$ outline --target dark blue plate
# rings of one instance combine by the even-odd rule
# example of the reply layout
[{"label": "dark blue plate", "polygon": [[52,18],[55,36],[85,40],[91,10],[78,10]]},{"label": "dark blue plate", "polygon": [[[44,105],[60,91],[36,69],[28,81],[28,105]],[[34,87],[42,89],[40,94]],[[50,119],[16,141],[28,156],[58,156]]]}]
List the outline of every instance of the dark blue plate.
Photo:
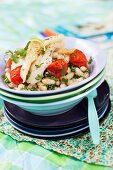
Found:
[{"label": "dark blue plate", "polygon": [[[24,110],[23,110],[17,106],[7,102],[4,102],[5,109],[8,113],[10,115],[15,119],[20,122],[30,126],[35,127],[47,129],[59,129],[73,126],[77,125],[81,125],[84,123],[88,123],[87,112],[87,99],[84,99],[84,100],[68,112],[62,114],[51,116],[42,116],[31,114],[31,113]],[[97,96],[95,99],[95,103],[98,115],[100,114],[105,107],[109,100],[110,92],[109,87],[106,81],[104,81],[97,89]]]},{"label": "dark blue plate", "polygon": [[[88,131],[89,131],[88,121],[87,123],[83,123],[82,125],[77,125],[79,126],[76,125],[72,127],[67,127],[64,129],[56,129],[58,130],[52,129],[43,129],[35,127],[34,128],[25,124],[22,123],[16,120],[10,115],[9,115],[7,111],[5,111],[5,115],[10,124],[15,128],[20,131],[28,135],[34,136],[34,137],[50,139],[54,139],[65,138],[63,137],[67,138],[71,136],[77,136],[83,134]],[[110,100],[104,107],[102,112],[99,115],[99,122],[101,123],[108,114],[110,109]]]}]

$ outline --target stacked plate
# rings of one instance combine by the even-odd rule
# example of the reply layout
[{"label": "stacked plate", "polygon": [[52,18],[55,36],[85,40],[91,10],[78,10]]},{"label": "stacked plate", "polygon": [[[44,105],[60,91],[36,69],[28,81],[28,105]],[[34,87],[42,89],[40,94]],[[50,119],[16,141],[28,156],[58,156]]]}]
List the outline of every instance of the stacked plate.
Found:
[{"label": "stacked plate", "polygon": [[[89,106],[86,99],[91,93],[95,91],[95,103],[96,109],[98,116],[99,121],[101,122],[105,116],[106,116],[110,106],[109,99],[109,87],[104,80],[105,72],[106,60],[106,56],[104,52],[96,45],[89,41],[69,37],[65,37],[65,42],[66,48],[77,48],[84,52],[88,58],[93,57],[93,62],[91,65],[90,72],[91,70],[90,76],[86,79],[82,81],[77,84],[60,89],[42,92],[43,91],[23,91],[15,90],[11,89],[6,86],[0,77],[0,95],[1,99],[5,101],[4,104],[4,108],[5,114],[8,120],[14,127],[23,132],[34,136],[41,137],[52,138],[67,137],[71,135],[78,135],[88,130],[89,125],[88,124],[88,110]],[[1,55],[0,66],[0,74],[2,75],[5,69],[5,65],[3,55]]]}]

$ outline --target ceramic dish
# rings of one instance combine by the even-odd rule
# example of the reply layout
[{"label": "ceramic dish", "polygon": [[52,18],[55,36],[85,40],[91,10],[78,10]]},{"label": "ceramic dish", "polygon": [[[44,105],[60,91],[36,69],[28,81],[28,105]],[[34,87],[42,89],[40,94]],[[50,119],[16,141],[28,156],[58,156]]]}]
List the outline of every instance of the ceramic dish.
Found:
[{"label": "ceramic dish", "polygon": [[78,95],[84,92],[90,88],[91,88],[95,85],[96,85],[97,82],[100,81],[101,78],[104,77],[105,73],[105,68],[97,77],[90,82],[88,83],[82,87],[76,90],[74,90],[70,92],[67,91],[66,93],[54,95],[48,96],[44,95],[46,96],[34,97],[36,96],[32,97],[26,97],[28,96],[24,97],[20,96],[6,92],[7,91],[0,90],[0,94],[3,96],[14,99],[25,102],[26,100],[26,102],[39,103],[47,103],[57,101],[71,97]]},{"label": "ceramic dish", "polygon": [[[84,53],[87,57],[89,59],[91,55],[93,58],[93,62],[91,66],[91,71],[90,76],[86,79],[82,81],[77,84],[63,88],[56,90],[46,91],[46,95],[47,94],[54,94],[64,92],[66,91],[74,88],[74,89],[81,86],[95,78],[98,74],[102,71],[106,64],[106,56],[105,52],[98,47],[98,45],[94,44],[91,42],[87,40],[85,40],[69,37],[65,37],[65,47],[68,48],[77,48],[84,52]],[[41,91],[22,91],[10,89],[3,81],[3,78],[2,80],[1,76],[4,72],[5,66],[4,57],[1,53],[0,59],[1,57],[0,64],[0,88],[3,90],[17,94],[26,95],[31,95],[35,96],[38,95],[45,94],[45,92]]]},{"label": "ceramic dish", "polygon": [[[59,115],[53,116],[41,116],[35,115],[25,111],[17,106],[13,104],[6,102],[4,102],[4,107],[8,114],[18,121],[27,125],[33,126],[34,127],[50,129],[56,129],[63,128],[79,124],[79,125],[85,122],[88,122],[87,115],[88,110],[88,106],[87,99],[84,99],[83,101],[79,103],[79,104],[69,111]],[[97,89],[97,96],[95,99],[95,104],[98,115],[100,114],[108,103],[110,95],[110,90],[108,85],[106,81],[104,81]]]},{"label": "ceramic dish", "polygon": [[27,111],[31,112],[33,114],[45,116],[45,115],[47,116],[48,114],[48,116],[60,114],[67,111],[68,110],[69,110],[76,105],[85,97],[87,97],[88,94],[94,90],[99,86],[101,85],[104,80],[103,77],[96,85],[89,89],[85,92],[79,95],[66,99],[54,102],[42,104],[36,103],[32,103],[22,102],[15,100],[2,96],[0,97],[4,100],[14,104]]},{"label": "ceramic dish", "polygon": [[[21,132],[26,134],[29,135],[40,138],[52,139],[67,138],[71,136],[77,136],[83,134],[88,131],[89,131],[89,127],[87,123],[83,123],[80,127],[80,125],[71,127],[68,127],[64,129],[60,130],[61,129],[57,130],[51,130],[36,128],[31,127],[21,123],[21,122],[15,120],[12,116],[7,113],[7,111],[4,112],[4,113],[6,117],[9,122],[13,127]],[[99,122],[101,123],[105,118],[108,114],[110,109],[110,103],[109,101],[107,106],[106,104],[104,111],[102,112],[101,113],[99,117]]]}]

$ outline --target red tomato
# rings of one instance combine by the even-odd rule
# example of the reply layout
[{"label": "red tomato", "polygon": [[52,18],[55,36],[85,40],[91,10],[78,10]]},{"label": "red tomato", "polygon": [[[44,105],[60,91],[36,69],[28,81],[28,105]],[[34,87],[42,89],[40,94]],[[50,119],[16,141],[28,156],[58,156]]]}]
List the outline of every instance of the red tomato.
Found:
[{"label": "red tomato", "polygon": [[22,66],[19,66],[14,69],[10,71],[10,75],[11,81],[12,82],[17,85],[21,84],[23,81],[21,77],[20,76],[20,71]]},{"label": "red tomato", "polygon": [[70,55],[70,63],[73,65],[78,66],[76,67],[86,66],[88,61],[87,60],[86,56],[83,54],[83,52],[77,49],[74,51],[75,52]]},{"label": "red tomato", "polygon": [[7,67],[11,69],[12,61],[12,59],[10,57],[7,63]]},{"label": "red tomato", "polygon": [[56,78],[60,78],[66,74],[68,69],[68,65],[65,61],[64,59],[58,59],[57,61],[53,62],[49,65],[47,69],[48,73],[54,75]]}]

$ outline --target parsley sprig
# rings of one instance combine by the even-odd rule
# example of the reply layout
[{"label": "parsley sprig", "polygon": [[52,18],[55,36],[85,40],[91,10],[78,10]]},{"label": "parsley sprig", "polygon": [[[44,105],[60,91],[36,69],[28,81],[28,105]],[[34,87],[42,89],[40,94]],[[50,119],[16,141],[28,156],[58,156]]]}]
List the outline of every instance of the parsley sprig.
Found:
[{"label": "parsley sprig", "polygon": [[10,82],[7,76],[5,75],[7,74],[3,74],[2,77],[3,78],[5,83],[7,84],[11,83]]},{"label": "parsley sprig", "polygon": [[93,59],[91,55],[88,62],[88,64],[91,64],[93,61]]},{"label": "parsley sprig", "polygon": [[36,68],[40,68],[44,63],[39,63],[41,64],[36,65],[35,64]]},{"label": "parsley sprig", "polygon": [[38,80],[42,80],[43,76],[44,75],[38,74],[35,79]]}]

